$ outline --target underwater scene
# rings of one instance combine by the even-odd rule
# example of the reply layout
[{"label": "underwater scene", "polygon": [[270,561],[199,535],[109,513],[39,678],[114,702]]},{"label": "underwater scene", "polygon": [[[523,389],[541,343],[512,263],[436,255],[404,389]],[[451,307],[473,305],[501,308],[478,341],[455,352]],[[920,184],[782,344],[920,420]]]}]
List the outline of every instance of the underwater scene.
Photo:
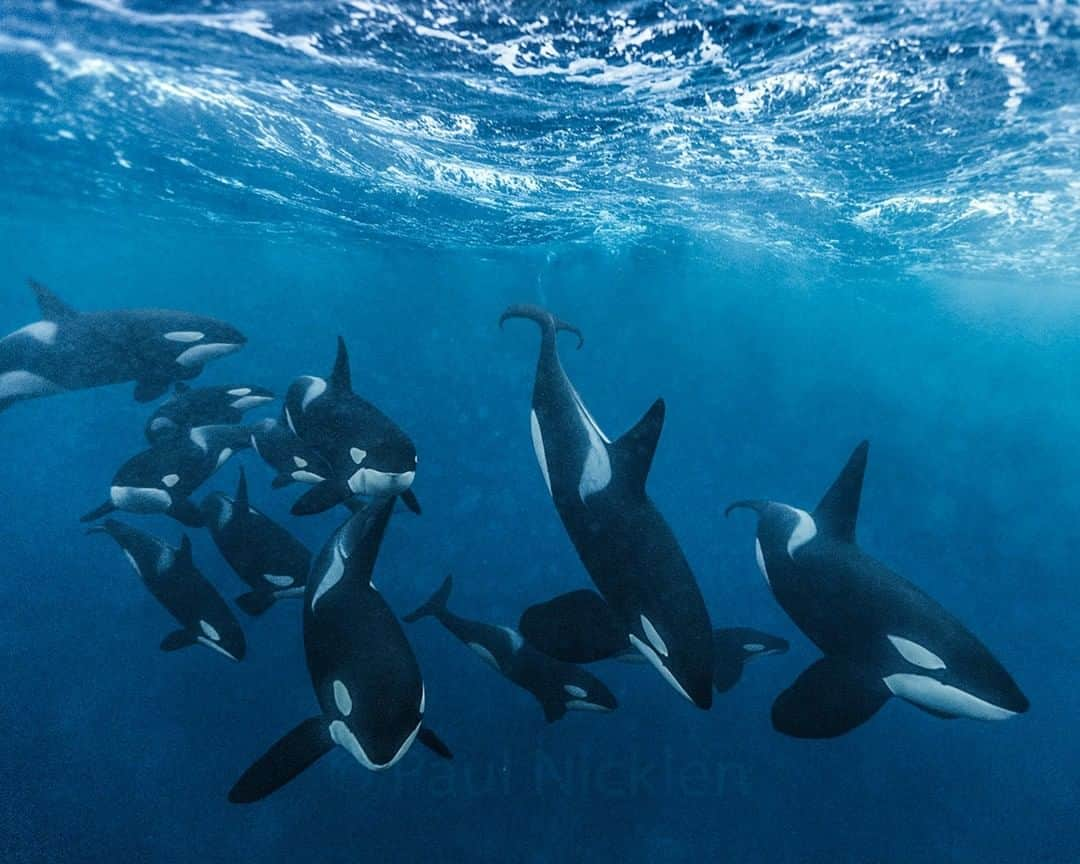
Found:
[{"label": "underwater scene", "polygon": [[1064,0],[1029,2],[532,2],[499,0],[6,0],[0,7],[0,551],[0,862],[301,862],[1046,862],[1080,862],[1080,5]]}]

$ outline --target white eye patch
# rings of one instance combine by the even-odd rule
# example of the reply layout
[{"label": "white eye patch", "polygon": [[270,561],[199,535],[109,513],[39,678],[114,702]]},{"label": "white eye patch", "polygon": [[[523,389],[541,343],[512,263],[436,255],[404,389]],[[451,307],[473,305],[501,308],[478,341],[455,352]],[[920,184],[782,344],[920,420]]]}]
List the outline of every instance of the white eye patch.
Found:
[{"label": "white eye patch", "polygon": [[355,464],[361,464],[367,455],[367,451],[356,447],[350,449],[350,455]]},{"label": "white eye patch", "polygon": [[240,388],[232,389],[226,392],[229,396],[238,397],[242,397],[250,395],[252,391],[250,388],[242,387]]},{"label": "white eye patch", "polygon": [[162,483],[168,488],[172,488],[181,480],[177,474],[173,473],[174,474],[169,474],[162,477]]},{"label": "white eye patch", "polygon": [[163,334],[163,338],[169,341],[181,343],[190,343],[197,342],[203,339],[205,334],[198,331],[173,331]]}]

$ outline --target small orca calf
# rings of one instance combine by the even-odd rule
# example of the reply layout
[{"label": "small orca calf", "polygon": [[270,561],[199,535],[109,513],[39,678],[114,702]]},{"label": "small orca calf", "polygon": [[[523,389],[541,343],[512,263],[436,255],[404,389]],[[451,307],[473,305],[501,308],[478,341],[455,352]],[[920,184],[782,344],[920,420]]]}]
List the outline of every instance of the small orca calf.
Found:
[{"label": "small orca calf", "polygon": [[[643,658],[633,648],[619,618],[598,593],[584,589],[565,594],[528,608],[521,616],[518,627],[526,642],[547,655],[569,663],[584,664],[606,659],[630,660]],[[754,629],[740,627],[713,629],[713,688],[720,693],[728,692],[738,681],[746,663],[757,657],[786,653],[789,647],[787,640]]]},{"label": "small orca calf", "polygon": [[556,659],[537,650],[512,628],[487,624],[462,618],[449,611],[447,605],[452,586],[452,577],[448,576],[437,591],[426,603],[403,619],[409,624],[427,616],[433,616],[450,632],[509,680],[531,693],[539,702],[549,723],[559,720],[569,710],[612,711],[618,706],[615,697],[601,681],[579,666]]},{"label": "small orca calf", "polygon": [[192,388],[178,381],[175,385],[173,398],[159,406],[147,422],[145,432],[147,439],[152,443],[176,433],[200,426],[219,425],[236,425],[242,422],[245,411],[273,400],[274,394],[268,389],[245,385]]},{"label": "small orca calf", "polygon": [[169,633],[160,644],[161,650],[169,652],[197,644],[202,644],[236,661],[244,659],[246,647],[243,631],[225,602],[195,566],[192,557],[190,539],[184,534],[180,548],[172,547],[150,534],[113,519],[87,529],[89,533],[106,533],[115,540],[150,592],[181,625],[181,629]]},{"label": "small orca calf", "polygon": [[319,453],[307,445],[284,423],[272,418],[266,418],[251,426],[251,443],[254,450],[276,473],[272,483],[273,488],[281,488],[295,482],[314,485],[321,483],[332,476],[332,470]]},{"label": "small orca calf", "polygon": [[251,587],[251,591],[236,598],[236,603],[247,613],[254,616],[263,614],[277,599],[302,596],[311,561],[310,551],[286,529],[250,505],[245,474],[241,467],[235,499],[216,491],[203,500],[201,510],[207,527],[217,547],[234,571]]},{"label": "small orca calf", "polygon": [[44,286],[31,280],[30,285],[36,296],[43,318],[0,339],[0,412],[16,401],[135,380],[135,400],[145,402],[160,397],[175,381],[198,377],[205,362],[240,349],[247,340],[236,328],[212,318],[168,310],[127,310],[81,313],[66,304]]},{"label": "small orca calf", "polygon": [[419,513],[419,506],[410,490],[418,461],[414,444],[398,426],[377,408],[353,392],[348,354],[343,339],[339,337],[336,361],[329,379],[305,375],[293,381],[287,393],[283,408],[283,420],[294,434],[321,456],[333,474],[298,499],[292,508],[293,515],[307,515],[322,512],[357,495],[377,497],[399,495],[407,506]]},{"label": "small orca calf", "polygon": [[1001,720],[1026,711],[1030,704],[1009,674],[981,642],[934,600],[861,550],[856,543],[856,526],[869,444],[863,441],[812,513],[784,504],[763,500],[738,501],[726,509],[749,508],[758,514],[756,553],[758,566],[783,610],[823,653],[773,704],[772,723],[779,732],[801,738],[827,738],[844,734],[868,720],[894,695],[938,717]]},{"label": "small orca calf", "polygon": [[712,630],[702,595],[672,530],[646,493],[645,486],[664,420],[664,402],[658,399],[641,420],[614,443],[603,434],[564,372],[556,348],[557,331],[572,331],[582,345],[581,332],[537,306],[519,305],[509,307],[500,318],[500,326],[510,318],[526,318],[540,325],[542,339],[532,398],[531,428],[535,453],[546,484],[561,519],[585,567],[607,604],[614,610],[631,642],[676,690],[700,708],[708,709],[712,701]]},{"label": "small orca calf", "polygon": [[193,428],[187,434],[170,437],[137,454],[121,466],[114,476],[108,501],[83,516],[81,522],[90,522],[117,510],[139,513],[164,513],[191,527],[201,527],[204,523],[201,511],[190,499],[190,495],[200,486],[238,450],[249,446],[250,434],[243,426],[206,426]]},{"label": "small orca calf", "polygon": [[233,804],[259,801],[294,778],[337,744],[364,766],[373,771],[388,769],[402,758],[417,738],[442,758],[452,758],[447,746],[424,723],[426,697],[420,669],[399,622],[371,580],[376,558],[394,503],[394,498],[378,499],[349,517],[332,535],[315,560],[305,588],[303,627],[306,660],[321,713],[304,721],[278,741],[241,776],[228,795]]}]

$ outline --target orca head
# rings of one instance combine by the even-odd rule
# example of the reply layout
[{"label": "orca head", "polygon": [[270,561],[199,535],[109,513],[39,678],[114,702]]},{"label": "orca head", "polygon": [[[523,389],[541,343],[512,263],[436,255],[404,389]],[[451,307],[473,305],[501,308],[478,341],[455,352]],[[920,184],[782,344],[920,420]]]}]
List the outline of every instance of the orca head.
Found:
[{"label": "orca head", "polygon": [[104,533],[109,535],[121,548],[132,567],[142,579],[151,579],[170,568],[173,562],[172,549],[148,533],[114,519],[107,519],[100,524],[88,530],[92,533]]},{"label": "orca head", "polygon": [[272,391],[265,388],[244,385],[225,389],[224,394],[229,401],[229,407],[242,412],[271,402],[275,397]]},{"label": "orca head", "polygon": [[426,698],[422,684],[418,705],[412,700],[395,699],[388,693],[372,694],[370,687],[365,687],[344,669],[340,669],[323,681],[318,689],[318,697],[324,714],[329,720],[329,731],[334,743],[343,748],[367,769],[374,771],[386,770],[398,762],[410,748],[422,726]]},{"label": "orca head", "polygon": [[174,351],[174,361],[181,367],[197,369],[209,361],[239,351],[246,343],[246,338],[239,330],[223,321],[207,317],[182,313],[169,313],[159,324],[161,338],[166,346],[171,346]]},{"label": "orca head", "polygon": [[756,555],[758,566],[767,582],[771,585],[774,577],[779,573],[788,571],[795,562],[800,551],[818,535],[818,527],[813,516],[808,512],[786,504],[762,500],[745,500],[732,503],[724,513],[729,515],[733,510],[742,508],[754,510],[758,515],[756,546]]},{"label": "orca head", "polygon": [[734,640],[745,663],[756,658],[787,653],[790,647],[788,640],[751,628],[731,628],[724,633],[727,640]]},{"label": "orca head", "polygon": [[603,682],[579,667],[572,667],[575,673],[569,676],[561,683],[562,697],[568,710],[595,711],[613,711],[617,706],[617,701],[614,695]]},{"label": "orca head", "polygon": [[181,469],[175,466],[175,460],[169,460],[163,448],[153,448],[138,454],[123,465],[115,474],[110,490],[110,501],[117,509],[138,513],[159,513],[168,511],[174,502],[173,490],[182,480]]},{"label": "orca head", "polygon": [[207,647],[224,654],[231,659],[238,662],[244,659],[246,652],[246,640],[238,622],[230,616],[214,616],[213,619],[198,617],[195,623],[195,630],[197,641]]},{"label": "orca head", "polygon": [[414,445],[404,434],[398,434],[377,442],[356,442],[348,449],[347,484],[353,494],[367,496],[384,497],[402,494],[410,488],[415,477],[418,459]]},{"label": "orca head", "polygon": [[712,703],[712,651],[711,630],[707,640],[702,644],[685,643],[685,640],[673,638],[677,628],[670,626],[659,618],[651,619],[647,613],[641,613],[628,634],[630,642],[676,691],[698,707],[708,710]]}]

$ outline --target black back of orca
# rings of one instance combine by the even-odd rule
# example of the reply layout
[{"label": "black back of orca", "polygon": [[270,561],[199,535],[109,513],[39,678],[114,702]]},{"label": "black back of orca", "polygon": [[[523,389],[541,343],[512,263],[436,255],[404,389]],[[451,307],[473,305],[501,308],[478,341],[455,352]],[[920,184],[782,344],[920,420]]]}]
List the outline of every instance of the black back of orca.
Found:
[{"label": "black back of orca", "polygon": [[418,663],[396,617],[371,581],[381,542],[394,505],[394,499],[382,499],[352,514],[333,534],[315,558],[305,591],[303,626],[306,661],[321,713],[302,722],[272,747],[243,774],[229,793],[230,802],[247,803],[261,799],[288,782],[337,744],[369,770],[386,770],[402,758],[416,738],[443,758],[451,758],[449,750],[430,729],[422,728],[426,704],[425,690]]},{"label": "black back of orca", "polygon": [[542,707],[549,723],[558,720],[569,710],[586,710],[609,711],[618,706],[615,697],[599,679],[577,665],[564,662],[539,651],[525,640],[520,633],[508,627],[487,624],[458,616],[448,609],[447,604],[452,587],[452,577],[448,577],[427,602],[403,619],[410,624],[427,616],[433,616],[450,632],[510,681],[533,694]]},{"label": "black back of orca", "polygon": [[237,425],[242,421],[246,411],[273,400],[273,394],[267,389],[246,385],[228,385],[198,388],[191,388],[183,383],[176,383],[174,397],[159,406],[148,420],[145,429],[146,438],[152,443],[164,438],[195,427],[217,425]]},{"label": "black back of orca", "polygon": [[208,529],[217,547],[234,572],[249,585],[252,590],[236,598],[237,603],[247,614],[258,615],[266,611],[278,598],[302,596],[311,561],[310,551],[286,529],[250,505],[245,474],[241,467],[236,496],[231,498],[219,492],[212,494],[202,501],[201,509]]},{"label": "black back of orca", "polygon": [[868,442],[862,442],[812,514],[787,505],[765,501],[742,501],[730,507],[748,507],[759,513],[757,555],[760,568],[781,607],[826,656],[810,667],[777,701],[773,709],[774,727],[795,737],[831,737],[847,732],[867,720],[894,694],[937,716],[1002,719],[1027,710],[1028,702],[1011,677],[986,647],[953,616],[925,593],[861,550],[856,543],[855,531],[868,450]]},{"label": "black back of orca", "polygon": [[712,639],[709,618],[700,590],[672,530],[646,493],[645,485],[664,420],[664,402],[659,399],[632,429],[616,442],[609,441],[592,418],[561,367],[555,344],[557,330],[577,331],[536,306],[512,306],[499,321],[522,316],[540,324],[542,340],[533,393],[531,423],[537,459],[562,522],[595,585],[622,622],[632,642],[675,688],[701,709],[710,707],[712,699]]},{"label": "black back of orca", "polygon": [[131,310],[79,313],[42,285],[31,281],[43,318],[0,340],[0,411],[20,400],[130,381],[136,381],[135,399],[146,402],[163,394],[173,382],[197,377],[206,361],[239,349],[246,341],[243,335],[229,324],[211,318],[167,310]]},{"label": "black back of orca", "polygon": [[175,618],[182,628],[167,635],[161,645],[162,650],[170,651],[196,644],[202,644],[236,661],[242,660],[246,652],[246,644],[242,630],[225,602],[194,564],[189,537],[184,534],[180,548],[171,547],[156,537],[119,521],[110,519],[90,529],[91,533],[106,533],[116,541],[151,594]]},{"label": "black back of orca", "polygon": [[329,378],[306,376],[297,379],[291,384],[284,403],[282,419],[295,434],[330,466],[332,477],[310,490],[297,501],[292,511],[296,515],[306,515],[325,511],[356,495],[379,497],[402,495],[408,491],[415,476],[417,458],[414,443],[394,422],[376,407],[353,392],[347,351],[343,340],[339,337],[335,366]]},{"label": "black back of orca", "polygon": [[258,454],[276,473],[273,483],[274,488],[280,488],[294,482],[317,484],[334,476],[332,470],[319,453],[307,445],[283,422],[268,417],[252,426],[252,445]]}]

